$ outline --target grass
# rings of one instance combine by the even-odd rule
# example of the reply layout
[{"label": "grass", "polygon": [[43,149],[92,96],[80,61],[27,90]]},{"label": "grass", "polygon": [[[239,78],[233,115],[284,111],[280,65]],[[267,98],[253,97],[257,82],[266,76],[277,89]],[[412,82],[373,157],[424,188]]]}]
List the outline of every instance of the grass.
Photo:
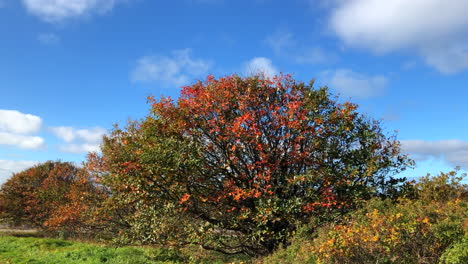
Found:
[{"label": "grass", "polygon": [[77,242],[57,239],[30,237],[21,237],[5,235],[0,235],[0,264],[7,264],[99,264],[103,263],[120,264],[144,264],[167,263],[239,263],[243,258],[238,256],[234,258],[228,258],[220,254],[192,249],[179,250],[168,248],[132,247],[115,247]]}]

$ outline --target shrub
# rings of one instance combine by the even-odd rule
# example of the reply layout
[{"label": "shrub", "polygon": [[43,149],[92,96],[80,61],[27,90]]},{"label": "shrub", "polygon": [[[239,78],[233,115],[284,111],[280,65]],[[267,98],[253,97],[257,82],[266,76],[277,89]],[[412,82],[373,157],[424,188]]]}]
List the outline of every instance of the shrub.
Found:
[{"label": "shrub", "polygon": [[396,204],[389,200],[373,199],[362,209],[354,212],[341,223],[329,226],[321,230],[312,247],[313,252],[317,255],[319,263],[436,263],[440,260],[446,263],[458,263],[449,261],[466,257],[460,250],[466,239],[468,230],[467,221],[468,211],[467,186],[460,183],[462,178],[456,177],[455,171],[447,174],[443,173],[436,177],[425,176],[415,186],[416,199],[401,198]]},{"label": "shrub", "polygon": [[15,174],[5,183],[0,187],[0,220],[15,225],[24,225],[39,228],[51,234],[58,234],[63,237],[80,234],[82,236],[86,234],[95,236],[90,214],[108,197],[105,190],[95,182],[87,170],[80,168],[69,162],[54,161],[48,161]]},{"label": "shrub", "polygon": [[31,225],[35,227],[43,227],[46,221],[55,214],[55,209],[60,206],[68,202],[65,195],[69,192],[71,184],[76,180],[78,168],[71,163],[56,161],[58,162],[49,161],[15,174],[6,182],[0,187],[0,216],[4,221],[18,225],[22,224]]}]

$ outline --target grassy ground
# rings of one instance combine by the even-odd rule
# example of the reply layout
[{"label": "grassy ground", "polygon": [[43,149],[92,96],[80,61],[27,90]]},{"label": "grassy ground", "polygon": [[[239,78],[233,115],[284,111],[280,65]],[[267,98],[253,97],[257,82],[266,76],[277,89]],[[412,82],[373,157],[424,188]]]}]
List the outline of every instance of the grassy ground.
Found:
[{"label": "grassy ground", "polygon": [[56,239],[41,238],[33,237],[20,237],[2,234],[0,237],[0,264],[7,264],[98,264],[102,263],[121,264],[143,264],[166,263],[241,263],[242,257],[228,259],[220,254],[201,252],[198,250],[187,251],[164,248],[122,247],[118,248]]}]

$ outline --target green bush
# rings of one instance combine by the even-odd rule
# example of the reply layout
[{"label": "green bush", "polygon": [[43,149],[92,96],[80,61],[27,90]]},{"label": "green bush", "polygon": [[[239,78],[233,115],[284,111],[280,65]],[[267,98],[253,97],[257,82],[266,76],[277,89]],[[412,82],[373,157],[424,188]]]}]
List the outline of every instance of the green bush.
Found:
[{"label": "green bush", "polygon": [[459,242],[454,244],[445,251],[442,255],[440,261],[441,264],[463,264],[468,263],[468,240],[466,237],[461,241]]}]

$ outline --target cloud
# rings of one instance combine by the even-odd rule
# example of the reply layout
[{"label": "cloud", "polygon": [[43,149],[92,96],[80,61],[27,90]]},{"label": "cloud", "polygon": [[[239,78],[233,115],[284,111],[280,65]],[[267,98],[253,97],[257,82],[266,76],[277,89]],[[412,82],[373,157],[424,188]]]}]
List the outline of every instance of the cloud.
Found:
[{"label": "cloud", "polygon": [[338,60],[338,56],[334,53],[328,52],[321,48],[317,46],[308,47],[299,45],[291,32],[284,30],[278,30],[273,34],[267,37],[265,41],[273,50],[274,54],[278,56],[284,57],[293,61],[300,64],[317,64],[334,62]]},{"label": "cloud", "polygon": [[34,133],[39,131],[42,124],[42,119],[37,116],[29,114],[25,114],[15,110],[0,110],[0,131],[4,131],[9,132],[21,134],[27,134]]},{"label": "cloud", "polygon": [[28,168],[29,168],[39,163],[38,161],[22,161],[4,160],[0,160],[0,185],[4,183],[7,179],[11,177],[13,173],[16,173]]},{"label": "cloud", "polygon": [[14,110],[0,110],[0,145],[8,145],[17,147],[25,149],[38,149],[44,146],[44,140],[40,137],[30,135],[39,132],[42,125],[42,119],[39,117],[34,115],[22,113],[18,111]]},{"label": "cloud", "polygon": [[348,0],[346,1],[335,1],[331,9],[330,26],[338,36],[348,45],[370,49],[375,52],[383,54],[396,51],[406,51],[418,53],[427,63],[443,73],[453,73],[468,69],[468,17],[466,13],[468,6],[468,0],[393,0],[389,1],[373,0]]},{"label": "cloud", "polygon": [[468,142],[460,140],[445,140],[435,141],[413,140],[403,140],[401,142],[403,151],[410,153],[411,157],[416,160],[426,160],[432,158],[441,159],[450,164],[454,166],[460,166],[468,169]]},{"label": "cloud", "polygon": [[139,59],[136,67],[132,72],[131,77],[134,82],[153,82],[160,81],[168,85],[180,86],[183,85],[188,85],[193,78],[198,77],[203,77],[199,75],[205,75],[211,67],[211,62],[205,60],[193,58],[191,49],[185,49],[181,50],[176,50],[172,52],[171,56],[146,56]]},{"label": "cloud", "polygon": [[244,68],[244,74],[248,75],[255,74],[263,74],[267,77],[272,77],[277,74],[278,74],[278,71],[276,67],[275,67],[270,59],[263,57],[256,57],[245,63]]},{"label": "cloud", "polygon": [[58,148],[63,152],[73,153],[77,154],[91,152],[96,152],[100,151],[100,147],[99,144],[90,144],[84,143],[82,144],[69,144],[61,146]]},{"label": "cloud", "polygon": [[55,45],[59,43],[60,43],[61,40],[59,36],[53,33],[42,33],[38,35],[38,39],[42,44],[49,45]]},{"label": "cloud", "polygon": [[21,135],[5,132],[0,132],[0,145],[7,145],[16,146],[20,148],[27,149],[38,149],[43,147],[44,145],[44,139],[40,137],[36,136],[33,136]]},{"label": "cloud", "polygon": [[93,14],[103,14],[113,9],[117,2],[122,2],[122,0],[22,0],[23,4],[28,12],[47,22],[54,23],[63,21],[69,19],[92,15]]},{"label": "cloud", "polygon": [[51,130],[56,136],[68,144],[63,144],[59,146],[59,150],[70,153],[82,153],[99,151],[100,144],[103,136],[107,131],[103,128],[98,127],[87,129],[78,129],[71,127],[63,126],[58,127],[52,127]]},{"label": "cloud", "polygon": [[363,74],[354,72],[348,69],[339,69],[334,71],[325,71],[320,74],[322,78],[330,88],[334,89],[343,95],[352,97],[361,98],[368,98],[378,96],[383,94],[389,81],[386,77],[382,75],[370,76]]}]

